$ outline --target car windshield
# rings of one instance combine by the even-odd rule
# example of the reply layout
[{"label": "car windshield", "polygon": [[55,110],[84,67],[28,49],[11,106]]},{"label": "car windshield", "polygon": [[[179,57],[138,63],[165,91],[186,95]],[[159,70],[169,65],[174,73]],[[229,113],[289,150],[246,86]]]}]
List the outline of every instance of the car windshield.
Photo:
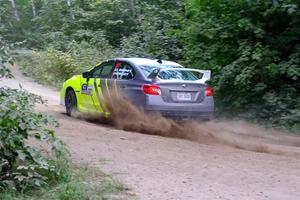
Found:
[{"label": "car windshield", "polygon": [[140,67],[147,78],[147,76],[149,76],[152,71],[156,68],[166,69],[167,68],[172,68],[174,69],[163,70],[159,72],[158,77],[159,78],[163,80],[178,80],[195,81],[201,79],[203,75],[202,73],[195,71],[190,71],[180,70],[183,68],[179,66],[163,66],[159,65],[161,66],[142,66]]}]

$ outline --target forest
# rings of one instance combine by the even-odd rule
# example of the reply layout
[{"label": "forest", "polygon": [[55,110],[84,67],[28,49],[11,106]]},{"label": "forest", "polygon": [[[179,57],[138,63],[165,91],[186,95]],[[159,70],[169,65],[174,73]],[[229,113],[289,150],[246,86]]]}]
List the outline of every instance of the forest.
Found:
[{"label": "forest", "polygon": [[[300,1],[294,0],[144,0],[0,0],[0,36],[1,50],[7,54],[7,49],[12,50],[12,58],[20,66],[24,73],[43,83],[59,87],[63,81],[75,74],[81,72],[87,66],[92,66],[107,59],[115,57],[138,56],[144,57],[169,59],[180,63],[187,67],[212,70],[213,78],[210,83],[214,89],[217,117],[236,118],[245,119],[269,126],[296,131],[300,129]],[[1,73],[6,71],[2,64]]]}]

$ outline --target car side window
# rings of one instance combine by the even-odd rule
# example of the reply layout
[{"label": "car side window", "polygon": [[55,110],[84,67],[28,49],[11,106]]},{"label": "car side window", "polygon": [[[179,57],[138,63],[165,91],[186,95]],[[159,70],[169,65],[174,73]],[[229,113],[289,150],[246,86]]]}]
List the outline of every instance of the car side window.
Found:
[{"label": "car side window", "polygon": [[111,74],[114,66],[114,63],[109,63],[107,64],[102,66],[102,70],[101,73],[100,78],[111,78]]},{"label": "car side window", "polygon": [[93,78],[111,78],[111,74],[114,66],[114,64],[112,61],[111,63],[107,63],[102,65],[99,67],[95,68],[95,70],[91,73],[93,74]]},{"label": "car side window", "polygon": [[112,76],[113,79],[124,80],[128,80],[133,79],[135,75],[135,71],[134,70],[129,64],[125,63],[118,62],[120,63],[117,63]]},{"label": "car side window", "polygon": [[101,73],[102,69],[102,67],[98,67],[94,69],[92,73],[94,75],[91,77],[96,78],[100,78]]}]

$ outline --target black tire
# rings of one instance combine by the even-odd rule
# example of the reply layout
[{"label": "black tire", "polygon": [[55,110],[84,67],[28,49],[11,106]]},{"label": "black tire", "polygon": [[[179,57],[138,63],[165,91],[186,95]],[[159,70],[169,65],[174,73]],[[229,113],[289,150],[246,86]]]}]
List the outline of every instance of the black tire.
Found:
[{"label": "black tire", "polygon": [[73,90],[71,89],[69,90],[68,90],[66,95],[65,98],[65,102],[66,112],[68,116],[72,116],[72,114],[74,114],[77,110],[77,101],[76,96]]}]

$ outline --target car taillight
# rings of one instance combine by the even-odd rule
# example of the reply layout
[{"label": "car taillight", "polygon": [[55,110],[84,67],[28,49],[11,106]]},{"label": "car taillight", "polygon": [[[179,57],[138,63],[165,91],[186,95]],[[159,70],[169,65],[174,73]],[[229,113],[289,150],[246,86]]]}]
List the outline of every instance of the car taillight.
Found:
[{"label": "car taillight", "polygon": [[160,87],[156,86],[157,85],[148,84],[144,84],[142,87],[143,91],[145,94],[154,95],[160,95],[161,91],[160,92]]},{"label": "car taillight", "polygon": [[208,85],[205,91],[205,96],[212,96],[213,94],[213,89],[209,86]]}]

